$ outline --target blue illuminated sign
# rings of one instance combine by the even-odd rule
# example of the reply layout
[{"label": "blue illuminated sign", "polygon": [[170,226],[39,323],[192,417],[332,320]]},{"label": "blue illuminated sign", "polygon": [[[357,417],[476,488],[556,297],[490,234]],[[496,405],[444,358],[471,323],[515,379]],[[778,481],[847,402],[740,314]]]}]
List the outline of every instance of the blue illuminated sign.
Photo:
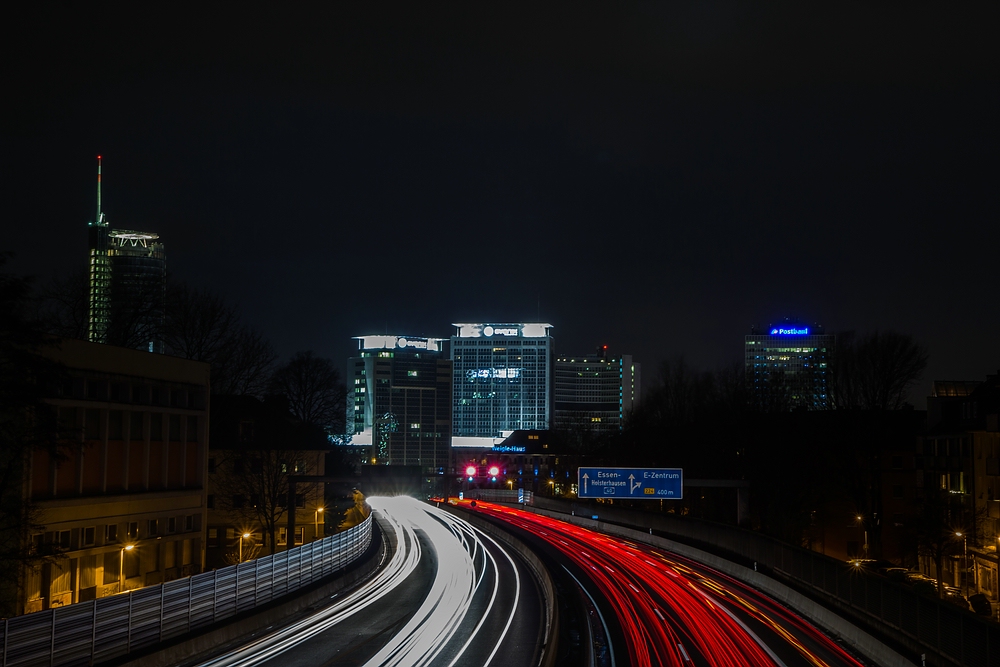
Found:
[{"label": "blue illuminated sign", "polygon": [[802,328],[773,328],[770,332],[771,335],[809,335],[809,327],[804,327]]},{"label": "blue illuminated sign", "polygon": [[683,498],[682,483],[683,473],[681,468],[647,468],[581,467],[578,472],[578,498],[626,498],[655,500]]}]

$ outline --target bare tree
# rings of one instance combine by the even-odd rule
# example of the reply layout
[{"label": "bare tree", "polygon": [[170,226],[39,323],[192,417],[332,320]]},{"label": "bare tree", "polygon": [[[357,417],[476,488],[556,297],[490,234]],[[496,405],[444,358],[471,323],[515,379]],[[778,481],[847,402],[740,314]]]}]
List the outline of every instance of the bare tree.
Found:
[{"label": "bare tree", "polygon": [[[63,377],[62,367],[40,355],[44,348],[59,342],[45,336],[43,326],[31,313],[31,280],[0,271],[0,616],[7,617],[16,614],[26,571],[59,557],[57,545],[32,544],[29,535],[41,529],[40,510],[24,492],[31,456],[34,451],[44,449],[57,460],[62,454],[55,409],[44,400],[53,396]],[[6,262],[7,255],[0,253],[0,270]]]},{"label": "bare tree", "polygon": [[168,288],[164,341],[168,352],[184,358],[207,362],[211,365],[211,391],[216,394],[261,395],[266,388],[270,373],[277,356],[272,346],[260,333],[243,323],[237,309],[220,297],[204,289],[194,289],[182,284],[174,284]]},{"label": "bare tree", "polygon": [[927,364],[929,352],[911,336],[891,331],[883,332],[876,331],[858,338],[851,332],[839,335],[837,348],[831,364],[831,379],[830,394],[836,409],[891,410],[900,409],[905,403],[907,392],[920,378]]},{"label": "bare tree", "polygon": [[291,413],[302,422],[323,427],[329,433],[342,433],[344,429],[344,413],[343,409],[346,399],[346,388],[337,369],[329,359],[314,356],[312,351],[299,352],[286,364],[277,369],[272,378],[270,385],[271,392],[282,395],[286,398]]},{"label": "bare tree", "polygon": [[79,271],[64,277],[51,280],[40,288],[37,293],[36,305],[38,318],[47,332],[60,337],[79,339],[86,339],[88,335],[88,279],[86,271]]},{"label": "bare tree", "polygon": [[[309,459],[305,451],[280,449],[264,450],[229,450],[219,464],[215,488],[219,505],[230,517],[240,530],[254,526],[261,526],[265,537],[264,548],[274,554],[277,544],[276,535],[288,508],[289,474],[310,474]],[[312,485],[298,485],[302,502],[316,502],[316,491]]]}]

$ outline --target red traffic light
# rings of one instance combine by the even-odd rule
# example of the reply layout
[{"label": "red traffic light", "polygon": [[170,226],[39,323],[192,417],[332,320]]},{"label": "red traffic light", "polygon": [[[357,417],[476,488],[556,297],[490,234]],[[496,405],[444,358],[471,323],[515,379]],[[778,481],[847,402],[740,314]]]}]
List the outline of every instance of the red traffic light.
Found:
[{"label": "red traffic light", "polygon": [[499,473],[499,469],[497,466],[493,466],[489,468],[489,474],[494,477],[498,475]]},{"label": "red traffic light", "polygon": [[476,474],[477,470],[475,466],[474,466],[469,465],[466,469],[466,475],[470,477],[474,476]]}]

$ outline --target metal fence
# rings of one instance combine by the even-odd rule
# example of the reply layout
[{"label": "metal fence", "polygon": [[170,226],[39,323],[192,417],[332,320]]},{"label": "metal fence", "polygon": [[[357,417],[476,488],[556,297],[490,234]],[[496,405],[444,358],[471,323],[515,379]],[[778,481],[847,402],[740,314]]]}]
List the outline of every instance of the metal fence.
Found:
[{"label": "metal fence", "polygon": [[534,505],[553,511],[568,512],[572,509],[586,516],[598,514],[601,520],[642,528],[650,528],[697,543],[705,544],[772,569],[785,578],[799,582],[825,594],[830,600],[863,622],[867,620],[900,642],[928,655],[929,664],[993,667],[1000,665],[1000,624],[980,617],[951,603],[917,594],[909,587],[853,567],[842,561],[741,528],[699,521],[618,509],[607,505],[585,505],[536,497]]},{"label": "metal fence", "polygon": [[372,520],[370,516],[362,524],[343,532],[291,550],[228,567],[113,596],[7,619],[2,626],[3,667],[58,667],[96,664],[189,632],[265,604],[331,574],[353,562],[369,548],[372,537]]}]

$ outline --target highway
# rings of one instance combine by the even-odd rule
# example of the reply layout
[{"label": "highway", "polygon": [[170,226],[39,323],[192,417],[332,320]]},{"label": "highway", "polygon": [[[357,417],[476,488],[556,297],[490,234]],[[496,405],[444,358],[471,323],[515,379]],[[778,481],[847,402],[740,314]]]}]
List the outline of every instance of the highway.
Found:
[{"label": "highway", "polygon": [[591,664],[620,666],[668,665],[678,667],[776,667],[859,667],[863,664],[809,622],[759,592],[719,572],[660,549],[603,534],[550,518],[501,505],[463,502],[459,504],[533,535],[558,555],[570,577],[584,590],[595,610],[590,634],[609,638],[607,653],[589,658]]},{"label": "highway", "polygon": [[248,643],[228,650],[210,659],[192,663],[206,667],[248,667],[262,665],[301,667],[352,665],[399,667],[435,667],[507,665],[532,665],[542,623],[540,598],[532,577],[520,559],[458,517],[412,498],[401,497],[367,499],[394,549],[383,556],[385,560],[375,576],[330,599],[329,603]]}]

